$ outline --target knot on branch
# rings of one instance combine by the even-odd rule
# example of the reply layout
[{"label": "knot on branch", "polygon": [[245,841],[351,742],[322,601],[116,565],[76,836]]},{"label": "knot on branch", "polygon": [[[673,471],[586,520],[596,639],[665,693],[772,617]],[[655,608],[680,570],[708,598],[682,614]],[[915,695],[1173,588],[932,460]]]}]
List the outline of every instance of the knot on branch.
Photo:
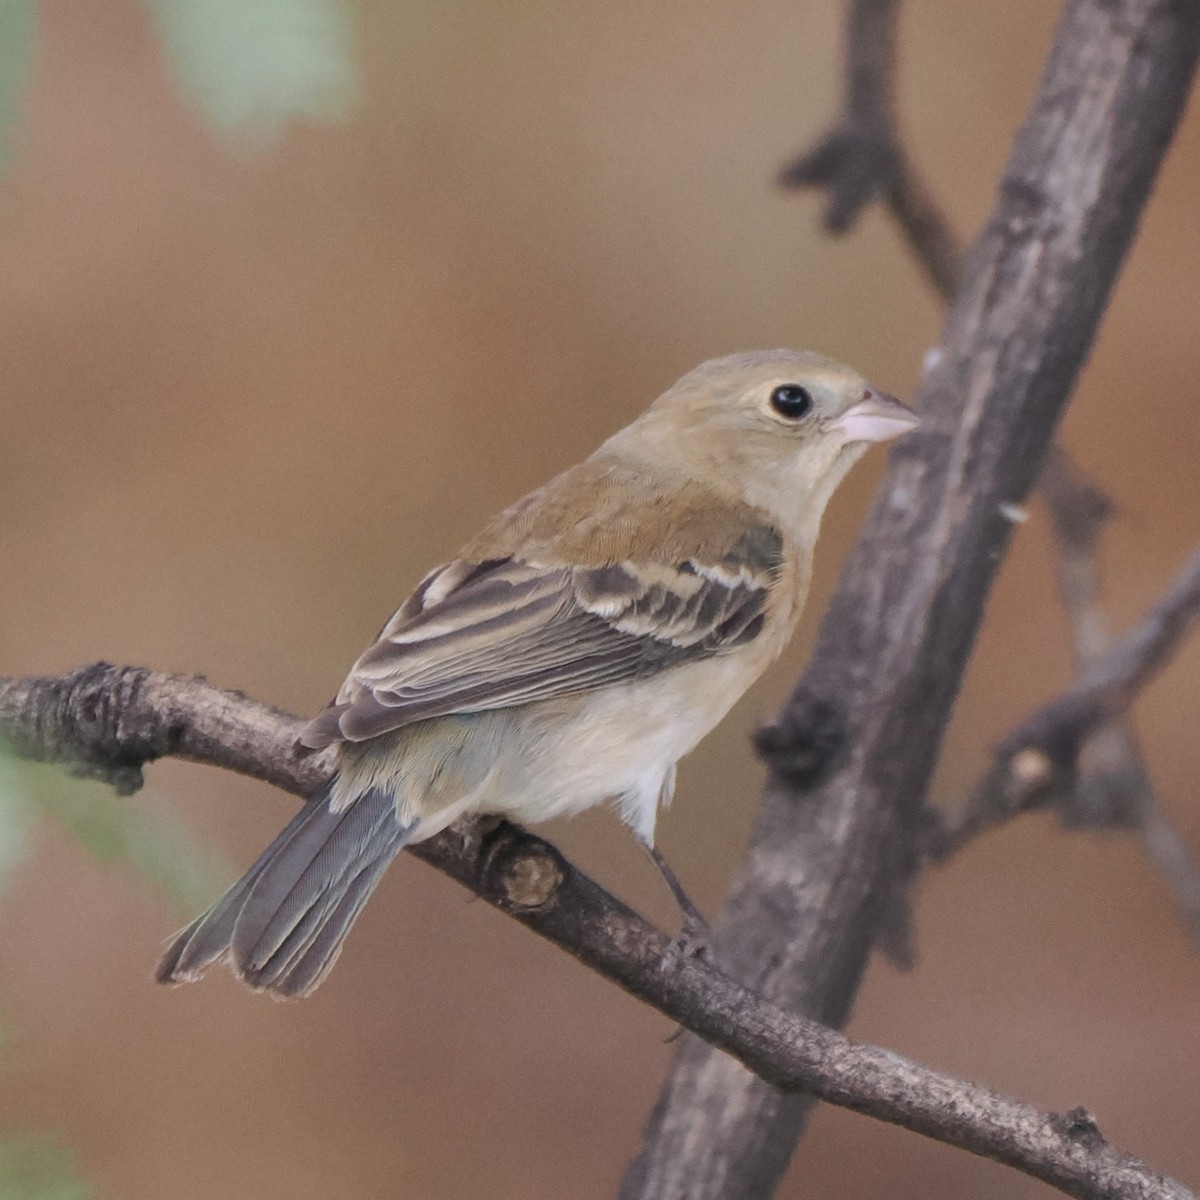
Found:
[{"label": "knot on branch", "polygon": [[891,191],[896,175],[896,151],[888,135],[844,124],[831,130],[813,147],[782,168],[777,179],[781,187],[792,189],[821,187],[829,191],[829,201],[824,220],[825,227],[831,233],[842,234],[848,231],[868,205]]},{"label": "knot on branch", "polygon": [[814,787],[825,777],[845,742],[846,734],[843,714],[835,704],[806,690],[797,690],[775,721],[761,726],[754,734],[753,741],[758,754],[776,778],[793,789],[804,790]]},{"label": "knot on branch", "polygon": [[1080,1105],[1063,1114],[1053,1113],[1049,1115],[1049,1121],[1053,1129],[1062,1136],[1090,1150],[1098,1149],[1106,1143],[1094,1116]]},{"label": "knot on branch", "polygon": [[1015,782],[1032,792],[1047,784],[1067,778],[1073,783],[1083,745],[1110,712],[1109,697],[1088,692],[1068,692],[1036,712],[999,744],[995,752],[998,763],[1010,774]]},{"label": "knot on branch", "polygon": [[485,837],[480,858],[480,893],[507,911],[518,913],[544,912],[556,902],[569,869],[566,861],[553,846],[506,821],[502,821]]},{"label": "knot on branch", "polygon": [[915,830],[917,853],[922,863],[940,863],[946,861],[964,845],[984,830],[1006,822],[1018,814],[1047,807],[1072,790],[1076,776],[1074,756],[1064,763],[1059,761],[1040,746],[1025,744],[999,748],[993,765],[970,796],[962,812],[950,819],[928,809],[925,822]]},{"label": "knot on branch", "polygon": [[138,700],[151,672],[146,668],[117,667],[101,662],[81,667],[58,677],[43,677],[20,681],[20,689],[0,697],[0,733],[18,754],[35,760],[59,764],[75,776],[103,781],[123,795],[132,794],[143,785],[142,764],[172,753],[176,739],[173,725],[159,714],[147,721]]}]

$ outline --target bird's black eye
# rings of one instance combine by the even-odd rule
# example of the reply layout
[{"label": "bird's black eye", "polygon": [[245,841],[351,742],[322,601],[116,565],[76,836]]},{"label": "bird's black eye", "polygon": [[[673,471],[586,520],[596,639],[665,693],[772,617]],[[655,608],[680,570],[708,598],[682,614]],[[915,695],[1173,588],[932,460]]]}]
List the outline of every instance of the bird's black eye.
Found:
[{"label": "bird's black eye", "polygon": [[808,414],[813,406],[812,396],[805,387],[795,384],[785,384],[777,387],[771,393],[770,404],[778,414],[790,420],[799,420]]}]

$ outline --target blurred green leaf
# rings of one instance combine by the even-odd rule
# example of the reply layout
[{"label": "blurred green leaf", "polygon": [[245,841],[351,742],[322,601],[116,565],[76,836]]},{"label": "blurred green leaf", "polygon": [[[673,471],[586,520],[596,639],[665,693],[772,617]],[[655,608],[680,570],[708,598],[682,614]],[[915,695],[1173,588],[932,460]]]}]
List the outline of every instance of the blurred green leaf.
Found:
[{"label": "blurred green leaf", "polygon": [[232,873],[213,851],[199,843],[186,827],[169,812],[119,797],[101,784],[72,781],[57,768],[21,763],[0,753],[0,881],[28,853],[31,826],[40,815],[56,820],[86,849],[103,862],[124,865],[157,885],[181,914],[190,915],[209,904]]},{"label": "blurred green leaf", "polygon": [[353,49],[353,21],[347,0],[147,0],[158,24],[160,34],[177,79],[186,95],[207,119],[219,137],[245,145],[258,145],[278,135],[289,120],[297,117],[332,121],[345,115],[359,91]]},{"label": "blurred green leaf", "polygon": [[35,0],[0,0],[0,167],[4,166],[8,156],[7,133],[18,113],[33,54],[35,30]]},{"label": "blurred green leaf", "polygon": [[72,1152],[45,1138],[9,1138],[0,1142],[0,1200],[86,1200],[93,1190],[78,1174]]},{"label": "blurred green leaf", "polygon": [[0,894],[13,870],[28,853],[31,829],[35,818],[33,800],[24,775],[16,763],[0,753]]},{"label": "blurred green leaf", "polygon": [[187,916],[208,905],[231,875],[210,850],[197,842],[184,825],[165,810],[152,810],[119,797],[99,784],[76,784],[64,787],[48,786],[37,791],[37,807],[65,827],[83,846],[103,862],[129,865],[139,874],[158,885],[178,911]]}]

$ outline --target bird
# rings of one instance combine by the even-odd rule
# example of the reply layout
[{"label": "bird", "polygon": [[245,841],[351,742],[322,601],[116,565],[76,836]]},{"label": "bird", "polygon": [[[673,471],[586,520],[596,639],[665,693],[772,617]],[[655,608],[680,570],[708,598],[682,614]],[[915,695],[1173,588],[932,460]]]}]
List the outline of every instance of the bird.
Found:
[{"label": "bird", "polygon": [[501,512],[451,560],[430,571],[353,665],[334,701],[304,726],[299,743],[313,752],[334,746],[336,772],[222,898],[173,938],[155,974],[160,983],[190,982],[221,961],[252,988],[283,998],[308,995],[328,976],[361,909],[398,851],[466,819],[505,817],[535,823],[608,802],[654,860],[683,911],[685,928],[702,928],[704,920],[655,846],[656,815],[672,799],[677,763],[713,728],[787,645],[803,609],[822,515],[835,488],[870,445],[902,436],[918,424],[912,410],[847,367],[810,351],[768,349],[711,359],[689,372],[589,457]]}]

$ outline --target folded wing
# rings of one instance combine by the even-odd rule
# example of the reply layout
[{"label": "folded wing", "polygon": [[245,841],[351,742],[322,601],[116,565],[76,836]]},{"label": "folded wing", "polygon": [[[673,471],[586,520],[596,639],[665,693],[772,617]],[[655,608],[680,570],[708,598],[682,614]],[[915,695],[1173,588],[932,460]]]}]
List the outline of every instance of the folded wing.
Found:
[{"label": "folded wing", "polygon": [[622,562],[593,567],[542,565],[513,558],[474,563],[455,561],[431,573],[353,668],[336,702],[307,726],[301,741],[316,748],[338,741],[363,741],[414,722],[448,714],[475,712],[547,700],[649,676],[678,665],[735,649],[758,636],[778,567],[778,554],[763,555],[763,537],[778,538],[774,530],[757,530],[754,537],[710,564],[693,557],[673,564]]}]

